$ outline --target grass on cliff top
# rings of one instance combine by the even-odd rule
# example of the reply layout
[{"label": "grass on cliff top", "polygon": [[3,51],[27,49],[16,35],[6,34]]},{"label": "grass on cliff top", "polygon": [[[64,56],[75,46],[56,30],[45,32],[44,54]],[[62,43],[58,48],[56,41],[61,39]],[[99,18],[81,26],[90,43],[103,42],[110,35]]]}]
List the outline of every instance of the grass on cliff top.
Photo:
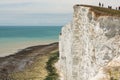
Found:
[{"label": "grass on cliff top", "polygon": [[111,9],[103,7],[94,6],[88,5],[78,5],[80,6],[91,7],[91,11],[95,12],[95,14],[97,17],[102,16],[115,16],[120,17],[120,10]]}]

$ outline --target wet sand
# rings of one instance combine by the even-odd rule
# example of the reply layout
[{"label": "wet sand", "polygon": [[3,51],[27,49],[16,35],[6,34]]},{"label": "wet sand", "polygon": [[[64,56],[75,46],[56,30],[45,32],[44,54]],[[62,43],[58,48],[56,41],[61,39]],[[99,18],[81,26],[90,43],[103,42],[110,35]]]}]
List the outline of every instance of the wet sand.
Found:
[{"label": "wet sand", "polygon": [[0,57],[8,56],[9,55],[19,52],[21,50],[31,46],[41,45],[45,45],[56,42],[58,40],[41,40],[43,41],[39,40],[33,40],[29,41],[18,41],[10,42],[12,41],[5,43],[4,42],[0,44]]}]

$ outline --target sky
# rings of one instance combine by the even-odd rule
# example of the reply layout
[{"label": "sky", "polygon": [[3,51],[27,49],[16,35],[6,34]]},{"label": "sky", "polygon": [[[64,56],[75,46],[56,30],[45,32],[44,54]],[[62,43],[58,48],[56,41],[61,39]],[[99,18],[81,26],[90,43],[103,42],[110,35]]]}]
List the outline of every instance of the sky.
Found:
[{"label": "sky", "polygon": [[0,26],[46,26],[51,25],[60,26],[65,24],[71,21],[72,20],[73,6],[73,5],[78,4],[84,4],[95,5],[97,6],[99,2],[104,3],[105,7],[108,7],[106,6],[111,5],[115,7],[120,5],[120,0],[0,0]]}]

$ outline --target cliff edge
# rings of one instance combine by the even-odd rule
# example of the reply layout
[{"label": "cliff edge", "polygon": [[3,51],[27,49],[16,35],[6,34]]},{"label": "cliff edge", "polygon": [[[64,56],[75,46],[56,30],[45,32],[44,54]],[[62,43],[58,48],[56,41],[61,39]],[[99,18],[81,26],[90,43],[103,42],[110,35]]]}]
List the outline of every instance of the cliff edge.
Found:
[{"label": "cliff edge", "polygon": [[63,27],[60,35],[59,44],[60,56],[60,60],[59,60],[62,77],[61,80],[119,80],[120,78],[120,11],[104,8],[86,5],[75,5],[74,7],[74,11],[73,18],[72,22],[68,24]]}]

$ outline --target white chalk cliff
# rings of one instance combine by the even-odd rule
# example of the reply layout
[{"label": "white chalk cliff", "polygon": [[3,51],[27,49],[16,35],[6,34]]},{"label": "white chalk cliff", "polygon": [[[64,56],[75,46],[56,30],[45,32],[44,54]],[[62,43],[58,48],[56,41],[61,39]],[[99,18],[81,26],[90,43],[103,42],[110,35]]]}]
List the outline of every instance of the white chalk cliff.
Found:
[{"label": "white chalk cliff", "polygon": [[[73,18],[72,22],[68,24],[63,27],[61,32],[59,42],[60,60],[59,59],[61,74],[61,80],[120,80],[120,17],[116,14],[108,14],[111,12],[105,13],[101,11],[98,10],[97,12],[97,9],[105,9],[96,7],[94,10],[94,7],[88,6],[79,5],[75,5],[74,7],[74,11]],[[107,9],[106,9],[106,10],[110,11]]]}]

